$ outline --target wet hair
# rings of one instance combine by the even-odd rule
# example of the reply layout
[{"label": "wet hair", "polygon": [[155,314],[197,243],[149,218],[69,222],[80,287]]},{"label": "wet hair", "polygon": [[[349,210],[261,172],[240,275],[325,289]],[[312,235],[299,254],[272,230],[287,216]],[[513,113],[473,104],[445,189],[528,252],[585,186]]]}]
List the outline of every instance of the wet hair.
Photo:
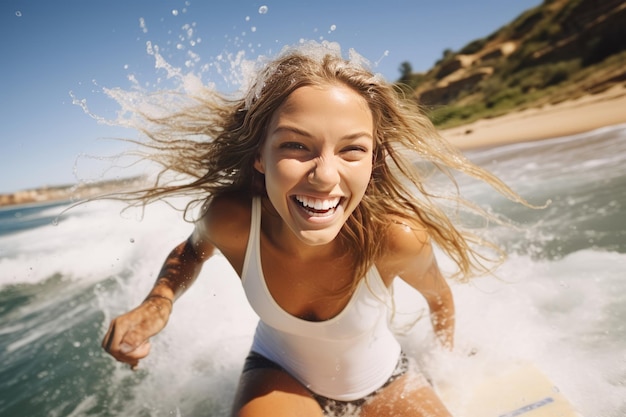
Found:
[{"label": "wet hair", "polygon": [[447,195],[429,190],[427,178],[434,172],[442,172],[456,190],[454,172],[458,171],[485,182],[512,200],[524,202],[519,196],[493,175],[472,163],[442,138],[423,111],[414,101],[403,98],[398,89],[368,69],[366,63],[356,54],[346,60],[337,48],[324,44],[285,48],[275,59],[264,64],[243,96],[232,98],[207,87],[192,95],[173,94],[184,102],[180,109],[158,118],[144,112],[138,112],[147,123],[141,129],[148,139],[140,144],[148,150],[142,156],[158,163],[162,169],[151,187],[121,196],[126,200],[146,204],[166,197],[183,196],[192,200],[187,210],[195,204],[225,193],[245,193],[251,196],[264,194],[264,178],[253,166],[273,114],[292,92],[304,86],[322,87],[337,85],[346,86],[364,98],[373,114],[374,130],[374,165],[370,183],[361,202],[353,212],[338,236],[353,259],[354,285],[384,252],[387,231],[392,224],[399,223],[411,228],[425,228],[430,237],[458,266],[458,278],[463,280],[475,273],[486,269],[484,248],[497,258],[501,256],[499,249],[475,235],[459,229],[449,218],[450,204],[486,216],[481,210],[455,193]]}]

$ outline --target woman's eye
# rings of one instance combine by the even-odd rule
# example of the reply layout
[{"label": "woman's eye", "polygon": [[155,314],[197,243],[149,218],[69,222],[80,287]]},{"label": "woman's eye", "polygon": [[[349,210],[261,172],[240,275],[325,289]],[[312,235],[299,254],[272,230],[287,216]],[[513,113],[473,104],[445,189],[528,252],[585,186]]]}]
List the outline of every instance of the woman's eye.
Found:
[{"label": "woman's eye", "polygon": [[363,148],[365,147],[357,146],[351,146],[344,149],[344,152],[367,152],[367,149]]},{"label": "woman's eye", "polygon": [[348,161],[359,161],[363,159],[363,158],[367,158],[370,151],[368,147],[360,145],[352,145],[346,147],[342,149],[341,153],[343,158]]},{"label": "woman's eye", "polygon": [[354,145],[356,146],[350,146],[343,149],[342,152],[345,154],[355,156],[362,156],[362,154],[364,154],[368,153],[368,149],[364,147]]},{"label": "woman's eye", "polygon": [[306,150],[306,148],[303,144],[295,142],[286,142],[282,144],[281,143],[280,148],[284,149],[293,150]]}]

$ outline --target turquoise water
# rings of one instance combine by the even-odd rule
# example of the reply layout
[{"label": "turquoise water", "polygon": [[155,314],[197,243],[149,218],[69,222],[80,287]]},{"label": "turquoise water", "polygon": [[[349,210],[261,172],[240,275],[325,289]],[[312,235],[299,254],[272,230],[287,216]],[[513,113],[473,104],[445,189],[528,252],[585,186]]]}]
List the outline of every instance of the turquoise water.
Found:
[{"label": "turquoise water", "polygon": [[[191,226],[165,205],[151,206],[142,221],[132,212],[121,215],[118,203],[101,202],[75,208],[52,224],[65,205],[44,205],[0,210],[0,416],[226,416],[243,359],[249,346],[256,319],[246,303],[236,277],[221,256],[208,262],[195,287],[178,302],[168,328],[153,342],[153,352],[136,373],[106,357],[99,345],[111,317],[137,304],[144,297],[169,249],[189,234]],[[497,270],[498,278],[478,278],[469,285],[453,284],[457,308],[457,352],[449,355],[434,349],[427,323],[421,322],[402,338],[406,350],[417,357],[434,380],[461,384],[470,370],[485,369],[502,360],[527,360],[538,364],[586,417],[622,417],[626,412],[626,126],[618,126],[576,136],[469,152],[470,158],[492,170],[532,202],[540,204],[551,198],[552,202],[545,210],[531,210],[505,201],[480,184],[463,184],[464,195],[512,218],[518,230],[494,225],[486,231],[508,249],[511,257]],[[409,320],[421,311],[422,300],[402,286],[397,287],[401,320]]]}]

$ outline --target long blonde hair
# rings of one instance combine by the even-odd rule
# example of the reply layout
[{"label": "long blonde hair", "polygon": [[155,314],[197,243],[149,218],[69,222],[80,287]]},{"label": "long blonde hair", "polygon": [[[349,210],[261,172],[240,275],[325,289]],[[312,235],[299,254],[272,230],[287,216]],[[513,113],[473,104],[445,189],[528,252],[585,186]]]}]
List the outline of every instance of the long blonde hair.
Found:
[{"label": "long blonde hair", "polygon": [[[179,110],[158,118],[139,112],[150,127],[140,128],[150,140],[141,144],[149,149],[142,156],[158,163],[162,169],[153,186],[117,197],[146,204],[164,197],[177,196],[192,197],[192,203],[198,203],[219,194],[233,192],[264,195],[263,176],[253,169],[253,165],[273,113],[293,91],[303,86],[346,85],[366,100],[373,115],[375,143],[372,179],[362,201],[349,218],[339,235],[353,258],[355,283],[384,251],[385,237],[390,224],[398,219],[413,227],[425,227],[434,241],[458,266],[460,279],[466,279],[472,274],[485,268],[482,247],[498,248],[455,226],[439,203],[448,197],[435,195],[427,189],[419,166],[429,165],[446,174],[455,187],[452,171],[458,171],[487,183],[512,200],[524,202],[519,196],[495,176],[467,160],[459,151],[444,140],[415,102],[401,98],[399,90],[368,70],[360,59],[344,59],[338,50],[327,45],[307,45],[306,48],[287,48],[274,60],[266,64],[243,97],[232,99],[207,88],[200,94],[185,98],[189,102]],[[457,196],[453,198],[459,206],[483,213],[471,203]],[[186,181],[168,181],[170,173],[182,174]]]}]

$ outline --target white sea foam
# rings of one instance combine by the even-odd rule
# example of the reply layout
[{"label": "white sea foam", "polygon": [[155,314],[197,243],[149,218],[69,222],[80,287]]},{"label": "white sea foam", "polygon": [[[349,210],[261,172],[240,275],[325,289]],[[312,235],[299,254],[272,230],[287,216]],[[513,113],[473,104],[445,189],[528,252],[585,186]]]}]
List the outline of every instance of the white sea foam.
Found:
[{"label": "white sea foam", "polygon": [[[499,277],[478,278],[469,284],[453,285],[457,310],[456,353],[448,354],[432,347],[434,343],[426,320],[422,321],[405,339],[406,350],[415,352],[426,370],[437,382],[462,388],[463,384],[472,383],[471,376],[491,372],[502,364],[513,361],[536,363],[553,380],[562,392],[578,406],[583,415],[605,416],[617,416],[616,410],[623,409],[626,390],[624,383],[626,377],[625,334],[623,323],[626,283],[623,279],[623,272],[626,268],[626,254],[582,250],[557,261],[535,261],[526,256],[514,256],[498,270]],[[415,296],[406,291],[396,291],[405,298],[399,302],[401,308],[415,309]]]},{"label": "white sea foam", "polygon": [[[433,379],[450,383],[466,383],[469,374],[506,360],[526,360],[538,364],[585,415],[615,416],[625,395],[626,359],[623,353],[626,344],[623,323],[626,288],[623,275],[626,265],[626,254],[586,249],[557,260],[535,260],[526,255],[513,255],[498,271],[499,278],[477,278],[469,284],[453,284],[457,308],[457,352],[449,355],[437,349],[427,320],[423,319],[402,339],[407,351],[415,356]],[[120,215],[120,206],[112,203],[92,203],[77,209],[56,226],[45,226],[0,238],[0,245],[13,245],[18,257],[1,259],[2,285],[19,283],[42,284],[55,273],[64,276],[69,285],[87,285],[116,275],[116,288],[101,291],[98,308],[105,313],[104,321],[140,302],[151,285],[164,257],[173,246],[187,236],[192,227],[182,221],[179,214],[164,206],[151,207],[142,221]],[[154,340],[152,355],[142,363],[143,381],[130,389],[140,402],[125,405],[128,410],[141,410],[145,402],[158,403],[161,410],[188,410],[198,406],[213,407],[216,416],[226,415],[242,362],[250,344],[256,317],[247,304],[236,275],[222,256],[218,255],[206,264],[194,288],[177,302],[168,328]],[[403,283],[396,283],[399,320],[412,320],[426,308],[422,299]],[[11,352],[33,343],[44,336],[41,330],[35,330],[9,347]],[[113,384],[125,384],[126,372],[121,366],[113,377]],[[56,332],[63,332],[73,321],[62,321],[52,325]],[[36,308],[49,310],[57,300],[52,299]],[[444,270],[450,267],[445,258],[440,260]],[[78,318],[87,313],[83,310],[71,315]],[[170,386],[173,380],[178,381],[175,390]],[[477,353],[468,358],[470,350]]]}]

